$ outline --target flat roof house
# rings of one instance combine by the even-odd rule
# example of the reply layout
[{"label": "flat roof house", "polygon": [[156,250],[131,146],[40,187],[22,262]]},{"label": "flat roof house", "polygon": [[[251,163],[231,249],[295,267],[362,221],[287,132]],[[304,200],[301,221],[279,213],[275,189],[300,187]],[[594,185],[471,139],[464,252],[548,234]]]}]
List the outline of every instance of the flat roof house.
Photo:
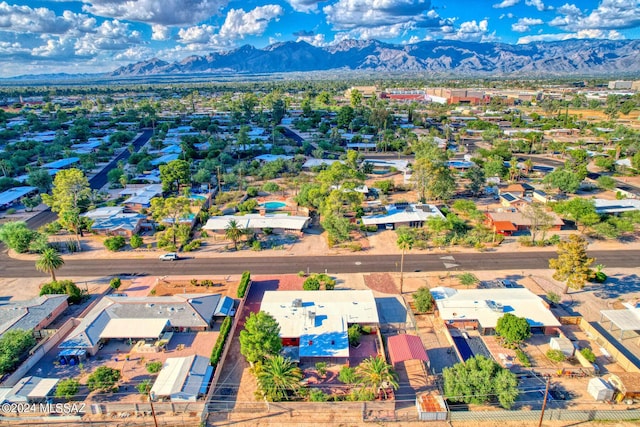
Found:
[{"label": "flat roof house", "polygon": [[89,218],[93,221],[91,225],[91,230],[96,233],[104,235],[111,235],[125,236],[129,237],[138,232],[142,226],[142,224],[146,218],[145,216],[137,213],[124,213],[124,207],[102,207],[85,213],[82,215]]},{"label": "flat roof house", "polygon": [[260,308],[274,317],[280,326],[280,336],[285,347],[289,347],[287,353],[297,360],[306,359],[327,359],[345,364],[349,357],[348,327],[352,324],[376,325],[380,322],[374,296],[372,290],[334,290],[332,291],[265,291]]},{"label": "flat roof house", "polygon": [[444,215],[435,205],[423,204],[396,203],[385,207],[385,213],[365,216],[362,217],[362,223],[367,226],[372,225],[378,226],[378,228],[387,227],[387,224],[391,224],[394,229],[401,226],[416,227],[422,227],[429,218],[435,217],[444,219]]},{"label": "flat roof house", "polygon": [[53,396],[53,392],[60,379],[54,378],[44,378],[32,376],[27,376],[18,381],[12,388],[8,389],[6,388],[0,389],[0,396],[4,395],[4,399],[0,399],[8,402],[17,403],[32,403],[43,402],[48,398]]},{"label": "flat roof house", "polygon": [[165,331],[184,332],[209,330],[217,316],[229,316],[234,305],[231,298],[217,294],[178,294],[171,296],[147,297],[130,297],[108,296],[102,298],[59,346],[60,350],[71,349],[81,349],[92,355],[97,354],[101,341],[109,339],[136,340],[157,340]]},{"label": "flat roof house", "polygon": [[458,290],[446,287],[438,287],[430,290],[437,304],[437,314],[448,325],[462,329],[467,328],[478,329],[482,335],[494,335],[498,319],[507,313],[526,318],[531,328],[532,333],[554,334],[560,326],[560,323],[552,313],[544,301],[526,288],[480,289]]},{"label": "flat roof house", "polygon": [[224,233],[228,226],[230,221],[236,221],[239,228],[256,232],[260,232],[264,229],[271,229],[274,233],[295,232],[301,233],[308,225],[310,221],[310,217],[281,214],[248,214],[243,216],[228,215],[211,217],[202,228],[216,233]]}]

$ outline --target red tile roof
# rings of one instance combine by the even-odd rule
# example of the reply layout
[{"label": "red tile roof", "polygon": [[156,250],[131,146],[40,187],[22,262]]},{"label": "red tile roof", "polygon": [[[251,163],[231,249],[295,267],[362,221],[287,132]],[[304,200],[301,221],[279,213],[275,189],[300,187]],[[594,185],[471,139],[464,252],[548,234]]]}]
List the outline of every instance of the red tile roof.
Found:
[{"label": "red tile roof", "polygon": [[412,335],[402,334],[389,337],[387,342],[391,361],[393,365],[408,360],[421,360],[427,363],[429,360],[421,340],[418,336]]}]

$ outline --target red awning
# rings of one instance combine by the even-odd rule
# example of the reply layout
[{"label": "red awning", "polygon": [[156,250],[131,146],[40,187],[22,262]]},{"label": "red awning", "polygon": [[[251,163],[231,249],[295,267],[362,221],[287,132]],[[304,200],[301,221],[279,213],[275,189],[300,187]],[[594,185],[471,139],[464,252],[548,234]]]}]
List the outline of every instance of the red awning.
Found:
[{"label": "red awning", "polygon": [[387,343],[391,361],[393,365],[408,360],[421,360],[425,362],[429,362],[429,360],[421,340],[418,336],[412,335],[402,334],[389,337]]}]

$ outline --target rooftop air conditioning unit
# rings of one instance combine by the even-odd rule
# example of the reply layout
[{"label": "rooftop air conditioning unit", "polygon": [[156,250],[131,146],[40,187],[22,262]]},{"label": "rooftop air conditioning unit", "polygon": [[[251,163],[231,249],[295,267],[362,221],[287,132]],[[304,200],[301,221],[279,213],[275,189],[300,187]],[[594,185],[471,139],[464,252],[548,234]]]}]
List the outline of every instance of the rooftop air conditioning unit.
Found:
[{"label": "rooftop air conditioning unit", "polygon": [[292,303],[292,307],[302,307],[302,299],[294,299]]}]

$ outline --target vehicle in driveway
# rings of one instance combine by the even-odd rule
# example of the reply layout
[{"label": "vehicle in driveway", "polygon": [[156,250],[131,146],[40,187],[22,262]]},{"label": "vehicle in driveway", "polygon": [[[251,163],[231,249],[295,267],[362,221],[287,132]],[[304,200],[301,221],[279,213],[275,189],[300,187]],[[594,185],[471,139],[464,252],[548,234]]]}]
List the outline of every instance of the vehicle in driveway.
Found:
[{"label": "vehicle in driveway", "polygon": [[179,259],[178,254],[174,252],[169,252],[171,253],[166,253],[159,256],[159,259],[163,261],[172,261],[177,260]]}]

